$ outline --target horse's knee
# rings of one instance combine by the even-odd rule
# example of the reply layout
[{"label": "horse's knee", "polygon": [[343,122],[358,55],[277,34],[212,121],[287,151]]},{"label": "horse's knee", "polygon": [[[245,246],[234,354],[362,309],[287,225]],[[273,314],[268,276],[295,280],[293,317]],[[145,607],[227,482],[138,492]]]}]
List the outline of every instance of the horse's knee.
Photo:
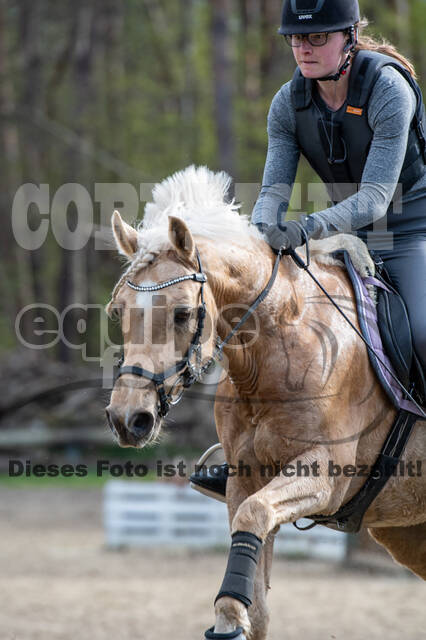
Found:
[{"label": "horse's knee", "polygon": [[275,515],[272,507],[254,495],[243,501],[239,507],[232,521],[232,533],[239,531],[246,531],[252,533],[264,541],[269,533],[275,526]]}]

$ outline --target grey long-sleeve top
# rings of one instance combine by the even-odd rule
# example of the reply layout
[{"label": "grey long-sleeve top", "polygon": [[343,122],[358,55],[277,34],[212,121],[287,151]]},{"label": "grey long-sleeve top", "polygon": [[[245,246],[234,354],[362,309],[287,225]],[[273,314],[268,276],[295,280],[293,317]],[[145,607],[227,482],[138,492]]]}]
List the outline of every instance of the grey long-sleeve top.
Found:
[{"label": "grey long-sleeve top", "polygon": [[[410,124],[416,110],[416,99],[413,91],[398,71],[391,67],[384,67],[373,89],[368,106],[368,122],[374,134],[358,192],[337,204],[312,214],[310,226],[314,228],[312,238],[323,238],[333,234],[358,230],[385,216],[395,192],[405,155]],[[280,220],[287,210],[297,170],[300,153],[296,136],[296,118],[291,96],[291,82],[287,82],[273,98],[268,117],[268,149],[261,191],[252,214],[252,223],[277,224],[277,212],[280,208]],[[402,197],[402,204],[426,197],[426,174]],[[422,227],[426,231],[426,210]]]}]

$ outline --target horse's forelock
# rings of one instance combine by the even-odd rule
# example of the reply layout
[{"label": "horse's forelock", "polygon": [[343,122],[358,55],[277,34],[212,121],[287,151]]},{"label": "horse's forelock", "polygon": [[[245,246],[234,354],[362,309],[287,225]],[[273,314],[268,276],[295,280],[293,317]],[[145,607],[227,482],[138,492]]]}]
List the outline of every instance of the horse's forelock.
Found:
[{"label": "horse's forelock", "polygon": [[233,201],[225,201],[232,179],[224,172],[214,173],[206,167],[196,167],[192,165],[184,170],[176,173],[156,185],[153,189],[153,201],[146,204],[144,218],[137,228],[139,236],[138,243],[139,249],[113,290],[111,304],[126,279],[130,279],[141,269],[151,264],[159,253],[172,247],[168,236],[169,220],[170,215],[183,219],[192,234],[215,240],[219,239],[238,244],[247,244],[248,237],[260,235],[255,227],[251,227],[247,216],[239,214],[240,205]]}]

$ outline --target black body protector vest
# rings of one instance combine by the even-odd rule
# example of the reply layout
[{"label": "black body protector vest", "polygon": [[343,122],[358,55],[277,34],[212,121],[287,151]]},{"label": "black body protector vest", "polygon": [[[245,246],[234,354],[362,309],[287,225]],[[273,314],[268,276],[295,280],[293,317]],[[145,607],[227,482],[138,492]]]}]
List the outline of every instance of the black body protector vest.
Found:
[{"label": "black body protector vest", "polygon": [[298,67],[293,78],[291,87],[292,99],[296,114],[296,129],[299,146],[303,154],[326,185],[331,201],[336,204],[355,193],[359,187],[373,136],[373,132],[368,123],[368,105],[371,93],[383,67],[391,66],[398,70],[414,91],[417,99],[417,107],[410,129],[405,158],[399,180],[403,193],[407,192],[425,172],[426,158],[425,128],[426,124],[425,113],[421,91],[418,85],[407,70],[393,58],[376,52],[360,50],[356,55],[352,64],[347,101],[338,112],[331,112],[327,122],[313,95],[313,85],[312,80],[304,78]]}]

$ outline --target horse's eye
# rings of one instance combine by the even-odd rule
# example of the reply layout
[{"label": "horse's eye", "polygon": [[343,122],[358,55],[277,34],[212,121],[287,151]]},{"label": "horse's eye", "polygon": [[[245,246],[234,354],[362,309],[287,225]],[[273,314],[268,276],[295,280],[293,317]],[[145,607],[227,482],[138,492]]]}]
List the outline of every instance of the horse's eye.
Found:
[{"label": "horse's eye", "polygon": [[184,308],[176,308],[174,311],[174,320],[177,325],[182,325],[186,323],[190,320],[192,314],[190,309]]}]

